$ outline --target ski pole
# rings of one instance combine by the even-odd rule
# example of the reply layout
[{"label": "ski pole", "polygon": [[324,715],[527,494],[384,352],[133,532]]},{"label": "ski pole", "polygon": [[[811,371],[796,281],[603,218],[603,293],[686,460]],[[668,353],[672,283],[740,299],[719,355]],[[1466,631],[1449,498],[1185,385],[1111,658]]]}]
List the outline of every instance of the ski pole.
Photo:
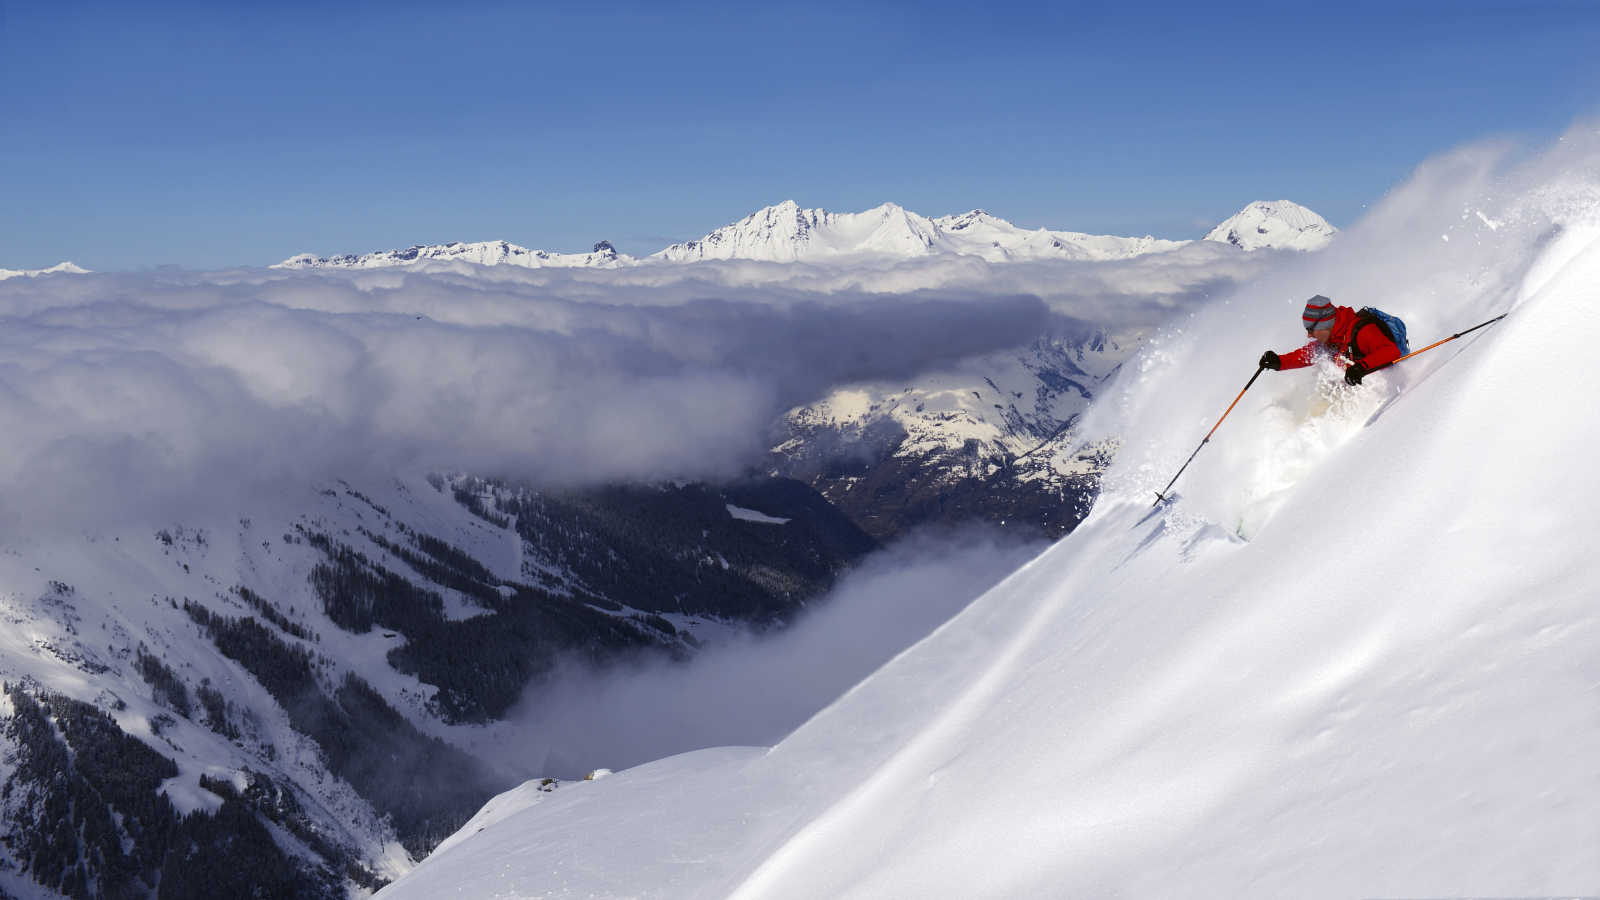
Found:
[{"label": "ski pole", "polygon": [[[1192,454],[1162,492],[1156,492],[1157,501],[1151,505],[1155,506],[1166,500],[1165,492],[1170,490],[1187,466],[1210,439],[1222,422],[1232,410],[1265,368],[1263,365],[1257,371]],[[1387,365],[1391,366],[1504,319],[1509,313],[1493,318],[1463,331],[1450,336],[1397,359]]]},{"label": "ski pole", "polygon": [[1435,343],[1401,357],[1387,365],[1391,366],[1427,351],[1498,321],[1506,317],[1507,313],[1496,317],[1464,331],[1450,336]]},{"label": "ski pole", "polygon": [[1259,365],[1257,370],[1228,408],[1173,478],[1162,492],[1156,492],[1157,500],[1152,506],[1156,506],[1167,499],[1164,495],[1166,491],[1170,490],[1187,466],[1210,439],[1222,422],[1232,410],[1265,368],[1265,365]]}]

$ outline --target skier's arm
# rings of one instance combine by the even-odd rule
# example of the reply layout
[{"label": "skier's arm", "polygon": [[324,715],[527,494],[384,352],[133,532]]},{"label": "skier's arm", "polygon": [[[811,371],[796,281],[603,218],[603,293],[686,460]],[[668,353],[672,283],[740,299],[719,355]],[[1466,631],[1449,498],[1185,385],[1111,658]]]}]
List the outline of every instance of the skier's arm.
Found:
[{"label": "skier's arm", "polygon": [[1306,367],[1312,364],[1314,352],[1319,345],[1313,340],[1300,349],[1288,354],[1280,355],[1280,368],[1284,370]]}]

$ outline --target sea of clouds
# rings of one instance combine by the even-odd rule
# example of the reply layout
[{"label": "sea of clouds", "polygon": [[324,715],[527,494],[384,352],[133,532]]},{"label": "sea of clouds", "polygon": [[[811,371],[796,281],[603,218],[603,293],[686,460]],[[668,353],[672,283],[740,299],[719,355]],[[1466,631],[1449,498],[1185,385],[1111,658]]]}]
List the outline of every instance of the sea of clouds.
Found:
[{"label": "sea of clouds", "polygon": [[775,417],[843,382],[896,380],[1014,346],[1053,331],[1101,328],[1120,335],[1141,333],[1270,266],[1273,254],[1244,254],[1223,245],[1199,245],[1116,263],[1039,262],[998,265],[956,256],[852,268],[732,261],[608,270],[526,269],[445,263],[381,270],[161,270],[100,274],[57,274],[0,281],[0,530],[172,520],[194,511],[237,507],[266,492],[361,472],[443,468],[509,475],[553,484],[732,475],[759,461]]},{"label": "sea of clouds", "polygon": [[598,767],[619,769],[709,746],[773,746],[868,675],[931,632],[1050,545],[1042,538],[976,522],[954,529],[922,528],[885,550],[870,555],[785,628],[762,634],[740,634],[708,646],[685,665],[651,653],[602,669],[573,659],[561,664],[549,678],[531,686],[507,718],[473,735],[474,751],[519,779],[536,776],[578,778]]}]

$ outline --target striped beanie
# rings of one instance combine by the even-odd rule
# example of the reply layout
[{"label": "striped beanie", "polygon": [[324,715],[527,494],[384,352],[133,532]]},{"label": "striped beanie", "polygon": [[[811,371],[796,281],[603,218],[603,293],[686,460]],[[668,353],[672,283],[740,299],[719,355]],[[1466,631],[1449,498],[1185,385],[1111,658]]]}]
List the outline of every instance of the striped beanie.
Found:
[{"label": "striped beanie", "polygon": [[1332,327],[1333,320],[1335,316],[1335,308],[1330,299],[1321,295],[1316,295],[1307,302],[1302,319],[1307,332],[1315,331],[1319,329]]}]

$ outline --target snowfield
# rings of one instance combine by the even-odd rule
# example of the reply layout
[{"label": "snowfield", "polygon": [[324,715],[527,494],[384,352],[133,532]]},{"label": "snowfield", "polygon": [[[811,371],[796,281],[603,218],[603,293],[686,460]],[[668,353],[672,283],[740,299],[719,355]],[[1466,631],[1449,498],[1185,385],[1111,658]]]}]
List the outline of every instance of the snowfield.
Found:
[{"label": "snowfield", "polygon": [[[1600,285],[1600,158],[1591,129],[1573,131],[1550,157],[1504,173],[1493,153],[1473,149],[1431,162],[1331,247],[1206,306],[1150,340],[1091,411],[1083,431],[1121,435],[1125,444],[1086,523],[773,747],[705,750],[647,764],[602,780],[500,797],[493,817],[380,893],[384,899],[526,897],[814,898],[1038,897],[1211,898],[1546,897],[1600,892],[1600,549],[1600,483],[1591,466],[1600,435],[1595,398],[1573,374],[1592,357],[1589,314]],[[1299,308],[1313,292],[1402,315],[1417,347],[1509,310],[1505,321],[1347,389],[1331,367],[1264,375],[1160,508],[1150,501],[1248,378],[1262,349],[1296,346]]]}]

